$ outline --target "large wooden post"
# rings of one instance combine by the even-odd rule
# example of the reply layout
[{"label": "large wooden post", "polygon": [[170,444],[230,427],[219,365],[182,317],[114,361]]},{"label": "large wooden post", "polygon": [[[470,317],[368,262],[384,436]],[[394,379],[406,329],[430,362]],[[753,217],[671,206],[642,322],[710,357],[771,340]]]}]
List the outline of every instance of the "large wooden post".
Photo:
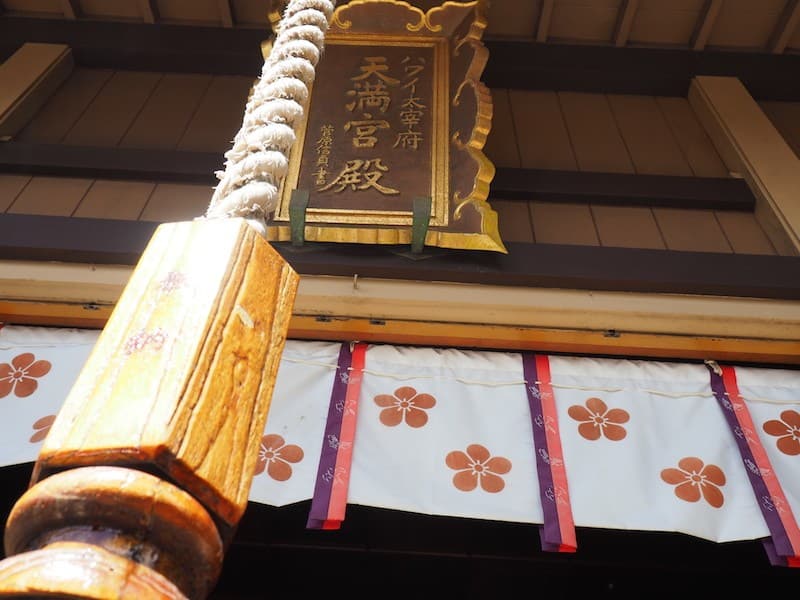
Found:
[{"label": "large wooden post", "polygon": [[245,510],[272,391],[298,283],[298,275],[245,219],[231,218],[164,224],[156,231],[56,419],[36,461],[30,488],[15,505],[7,523],[5,546],[8,557],[0,563],[0,597],[123,598],[141,600],[160,598],[205,598],[218,580],[224,553]]}]

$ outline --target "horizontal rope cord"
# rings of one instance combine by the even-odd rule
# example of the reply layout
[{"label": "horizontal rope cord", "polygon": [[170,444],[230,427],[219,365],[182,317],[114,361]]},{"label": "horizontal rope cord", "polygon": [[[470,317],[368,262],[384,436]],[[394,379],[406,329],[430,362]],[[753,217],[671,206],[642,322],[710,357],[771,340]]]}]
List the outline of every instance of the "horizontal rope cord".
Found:
[{"label": "horizontal rope cord", "polygon": [[[494,382],[490,381],[449,375],[428,375],[379,371],[363,368],[362,373],[394,380],[441,380],[457,382],[467,385],[474,385],[486,387],[502,387],[527,386],[531,382],[521,379]],[[636,392],[656,395],[674,399],[691,398],[709,398],[714,397],[713,392],[671,392],[648,388],[612,387],[569,385],[550,382],[551,387],[560,389],[604,393]],[[747,402],[781,405],[787,405],[800,404],[800,397],[796,402],[758,397],[740,396]],[[288,362],[317,366],[333,370],[340,370],[336,363],[290,358],[282,358]],[[531,383],[542,384],[538,380]],[[796,390],[800,395],[800,387]]]}]

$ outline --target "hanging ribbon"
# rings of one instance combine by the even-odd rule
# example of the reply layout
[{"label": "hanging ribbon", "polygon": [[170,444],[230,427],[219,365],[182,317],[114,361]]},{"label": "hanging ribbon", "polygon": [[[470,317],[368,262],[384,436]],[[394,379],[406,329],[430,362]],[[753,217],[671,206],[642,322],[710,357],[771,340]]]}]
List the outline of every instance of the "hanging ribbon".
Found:
[{"label": "hanging ribbon", "polygon": [[800,529],[769,460],[765,449],[758,436],[747,406],[740,394],[734,368],[729,366],[720,366],[712,362],[705,363],[710,372],[712,390],[721,408],[736,442],[754,493],[771,535],[764,543],[771,564],[778,566],[800,567]]},{"label": "hanging ribbon", "polygon": [[558,426],[558,421],[551,382],[549,359],[546,355],[522,353],[524,374],[532,424],[537,471],[544,521],[540,533],[542,549],[551,552],[575,552],[577,548],[575,528],[570,504],[566,473]]},{"label": "hanging ribbon", "polygon": [[366,344],[358,343],[352,345],[343,343],[338,360],[337,373],[332,388],[327,419],[307,528],[312,529],[339,529],[345,516],[356,425],[358,402],[365,360]]}]

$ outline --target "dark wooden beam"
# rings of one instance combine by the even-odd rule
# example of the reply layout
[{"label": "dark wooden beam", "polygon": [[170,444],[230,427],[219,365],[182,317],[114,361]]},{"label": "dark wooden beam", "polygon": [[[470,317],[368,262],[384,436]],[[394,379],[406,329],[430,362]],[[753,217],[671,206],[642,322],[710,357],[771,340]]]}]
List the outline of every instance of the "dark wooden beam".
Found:
[{"label": "dark wooden beam", "polygon": [[[700,75],[738,76],[757,100],[800,101],[800,55],[785,53],[781,54],[644,48],[585,45],[550,44],[487,38],[485,43],[491,54],[482,80],[491,88],[533,89],[677,96],[686,96],[691,78]],[[262,29],[188,26],[89,21],[84,19],[75,21],[4,17],[0,21],[0,56],[26,42],[63,43],[71,46],[77,65],[88,67],[259,76],[263,63],[260,44],[272,34]]]},{"label": "dark wooden beam", "polygon": [[138,180],[153,180],[214,185],[217,181],[213,173],[222,167],[224,160],[222,153],[194,152],[155,149],[109,148],[5,142],[0,144],[0,172],[11,173],[40,174],[54,176]]},{"label": "dark wooden beam", "polygon": [[73,21],[15,17],[3,17],[0,21],[0,52],[18,48],[25,42],[62,43],[70,46],[77,66],[114,69],[259,76],[263,64],[261,42],[270,36],[270,31],[258,29],[169,25],[160,23],[146,24],[120,22],[79,20]]},{"label": "dark wooden beam", "polygon": [[[159,223],[153,222],[42,216],[1,214],[0,219],[0,259],[39,260],[48,260],[128,265],[135,266]],[[36,232],[38,227],[44,227],[46,231]]]},{"label": "dark wooden beam", "polygon": [[[506,200],[537,200],[553,202],[584,202],[593,204],[750,211],[754,210],[755,200],[746,182],[742,179],[641,175],[506,168],[499,168],[491,185],[491,198]],[[213,173],[223,165],[223,154],[169,150],[90,147],[7,142],[0,144],[0,172],[88,178],[138,180],[153,180],[214,185],[217,181]]]},{"label": "dark wooden beam", "polygon": [[482,80],[491,88],[500,88],[675,96],[686,97],[692,78],[699,75],[731,76],[739,78],[756,100],[800,101],[800,55],[720,51],[677,49],[555,44],[539,44],[532,42],[488,38],[485,43],[491,54]]},{"label": "dark wooden beam", "polygon": [[[727,254],[541,244],[508,243],[508,254],[428,248],[414,259],[408,258],[408,247],[313,243],[298,247],[283,242],[272,244],[299,274],[451,282],[511,286],[665,293],[705,294],[800,300],[800,259],[793,257]],[[4,214],[0,216],[0,259],[41,260],[134,265],[159,223]]]},{"label": "dark wooden beam", "polygon": [[508,255],[495,253],[426,249],[427,259],[410,260],[397,252],[406,252],[406,248],[371,247],[367,253],[363,247],[335,245],[310,252],[299,252],[288,243],[276,244],[280,253],[302,274],[371,277],[513,286],[641,292],[702,294],[791,299],[800,299],[800,260],[794,257],[688,252],[568,245],[516,243],[508,242]]},{"label": "dark wooden beam", "polygon": [[498,168],[491,185],[491,199],[560,202],[583,202],[591,204],[723,210],[754,211],[755,199],[748,185],[743,179],[729,178],[708,178],[677,176],[643,175],[508,168]]}]

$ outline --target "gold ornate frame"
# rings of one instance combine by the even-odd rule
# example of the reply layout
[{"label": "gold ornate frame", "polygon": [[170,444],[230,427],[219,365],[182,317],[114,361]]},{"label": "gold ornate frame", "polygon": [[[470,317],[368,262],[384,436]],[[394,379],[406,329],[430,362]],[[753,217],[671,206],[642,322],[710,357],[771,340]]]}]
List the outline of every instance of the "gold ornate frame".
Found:
[{"label": "gold ornate frame", "polygon": [[[499,236],[497,215],[487,201],[495,167],[482,151],[491,126],[492,110],[491,94],[480,79],[488,58],[488,52],[481,40],[486,25],[485,0],[462,2],[449,0],[425,11],[402,0],[353,0],[336,8],[326,39],[326,49],[338,46],[363,46],[367,48],[399,46],[431,48],[434,55],[433,94],[434,100],[430,180],[431,210],[424,245],[452,248],[507,252]],[[312,202],[306,212],[304,237],[305,241],[383,244],[409,244],[412,240],[412,214],[410,210],[355,210],[351,208],[315,207]],[[270,241],[291,241],[289,202],[300,178],[304,146],[313,143],[303,125],[291,153],[289,172],[281,188],[279,203],[266,234]],[[314,110],[313,89],[305,110]]]}]

